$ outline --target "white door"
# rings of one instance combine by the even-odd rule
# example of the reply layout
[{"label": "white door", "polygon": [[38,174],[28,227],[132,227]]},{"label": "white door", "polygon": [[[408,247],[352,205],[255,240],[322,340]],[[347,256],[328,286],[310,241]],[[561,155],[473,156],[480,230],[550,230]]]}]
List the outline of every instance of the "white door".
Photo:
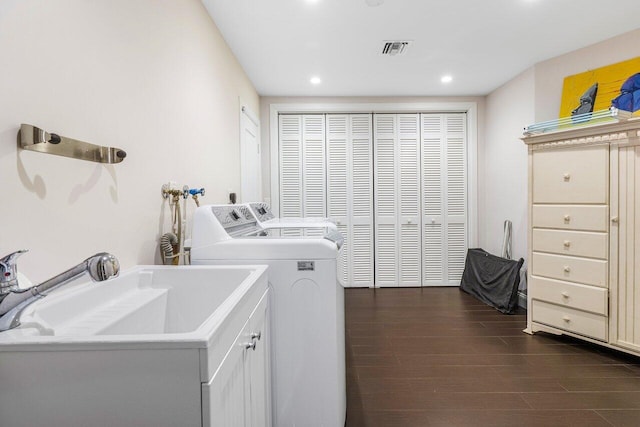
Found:
[{"label": "white door", "polygon": [[327,162],[327,214],[337,225],[345,240],[339,266],[340,277],[345,285],[355,287],[373,287],[373,187],[372,164],[373,155],[372,134],[372,114],[330,114],[326,116],[327,134],[326,158]]},{"label": "white door", "polygon": [[466,115],[461,112],[448,114],[421,114],[422,198],[422,211],[423,233],[422,237],[423,259],[423,286],[459,285],[463,270],[467,247],[467,196],[466,173]]},{"label": "white door", "polygon": [[247,417],[249,410],[247,405],[250,385],[250,379],[247,364],[247,350],[245,344],[248,340],[248,333],[249,327],[247,322],[226,355],[218,369],[208,384],[202,384],[202,390],[203,426],[208,427],[245,427],[249,422]]},{"label": "white door", "polygon": [[245,202],[254,202],[262,200],[261,191],[261,161],[259,131],[259,121],[255,115],[247,107],[243,106],[241,110],[240,126],[241,124],[240,135],[241,165],[241,188],[240,201]]},{"label": "white door", "polygon": [[420,163],[419,114],[374,114],[374,156],[375,220],[376,286],[421,286],[421,251]]},{"label": "white door", "polygon": [[250,390],[250,411],[251,427],[270,427],[272,423],[271,392],[271,362],[270,351],[271,339],[269,317],[269,290],[267,290],[249,319],[249,328],[250,334],[249,338],[255,342],[255,347],[249,352]]}]

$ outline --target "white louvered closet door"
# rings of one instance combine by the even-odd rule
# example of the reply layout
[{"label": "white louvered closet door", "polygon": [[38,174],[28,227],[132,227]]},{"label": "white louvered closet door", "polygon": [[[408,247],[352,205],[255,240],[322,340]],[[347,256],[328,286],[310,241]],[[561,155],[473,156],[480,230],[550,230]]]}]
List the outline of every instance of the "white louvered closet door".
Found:
[{"label": "white louvered closet door", "polygon": [[[280,217],[326,217],[325,132],[325,115],[279,115],[280,156]],[[300,235],[300,230],[282,230],[283,235]],[[321,234],[323,230],[312,230],[304,234]]]},{"label": "white louvered closet door", "polygon": [[351,191],[349,199],[350,227],[351,242],[349,270],[350,274],[350,284],[355,287],[374,287],[374,242],[373,174],[373,147],[372,114],[354,114],[349,117],[351,134],[350,139],[350,176],[351,180],[350,187]]},{"label": "white louvered closet door", "polygon": [[375,222],[376,286],[421,286],[421,238],[420,197],[419,114],[374,114],[374,154]]},{"label": "white louvered closet door", "polygon": [[[280,201],[279,211],[281,217],[299,217],[303,216],[303,192],[302,169],[303,165],[302,148],[302,125],[303,117],[300,115],[279,115],[279,157]],[[296,230],[286,230],[282,234],[292,235],[301,234]]]},{"label": "white louvered closet door", "polygon": [[459,285],[464,266],[467,245],[466,130],[466,116],[463,112],[449,114],[421,114],[422,138],[422,184],[423,230],[422,242],[423,252],[423,286]]},{"label": "white louvered closet door", "polygon": [[327,215],[335,221],[339,230],[343,234],[345,241],[339,266],[341,278],[345,286],[360,287],[373,286],[373,225],[372,130],[370,114],[356,114],[346,115],[329,114],[326,116],[327,130]]}]

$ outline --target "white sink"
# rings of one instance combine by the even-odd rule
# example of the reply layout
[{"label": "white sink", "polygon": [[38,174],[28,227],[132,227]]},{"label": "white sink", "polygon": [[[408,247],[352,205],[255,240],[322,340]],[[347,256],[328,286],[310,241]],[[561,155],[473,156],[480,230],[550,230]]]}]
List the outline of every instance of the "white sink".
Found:
[{"label": "white sink", "polygon": [[124,343],[163,342],[205,344],[222,321],[265,270],[264,266],[139,266],[122,273],[119,277],[104,282],[94,283],[87,278],[81,278],[27,307],[20,317],[21,327],[0,333],[0,351],[7,346],[30,344],[67,343]]},{"label": "white sink", "polygon": [[98,283],[82,278],[59,289],[28,307],[21,316],[21,327],[0,333],[0,424],[15,427],[42,425],[68,427],[127,425],[162,427],[202,426],[202,412],[208,403],[203,401],[201,387],[212,379],[236,341],[251,341],[240,334],[259,302],[268,299],[267,266],[139,266],[122,273],[118,278]]}]

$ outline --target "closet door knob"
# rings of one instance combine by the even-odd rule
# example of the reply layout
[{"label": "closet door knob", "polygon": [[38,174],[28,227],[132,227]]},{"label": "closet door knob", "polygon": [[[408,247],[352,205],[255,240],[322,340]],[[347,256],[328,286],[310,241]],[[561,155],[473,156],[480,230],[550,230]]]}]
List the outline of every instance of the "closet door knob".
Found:
[{"label": "closet door knob", "polygon": [[412,224],[412,220],[410,218],[408,221],[407,219],[407,224]]}]

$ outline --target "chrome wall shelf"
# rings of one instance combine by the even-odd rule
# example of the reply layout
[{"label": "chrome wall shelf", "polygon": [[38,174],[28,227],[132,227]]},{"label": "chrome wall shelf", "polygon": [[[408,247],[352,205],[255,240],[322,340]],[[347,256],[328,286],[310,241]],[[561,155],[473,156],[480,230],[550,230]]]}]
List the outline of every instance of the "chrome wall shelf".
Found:
[{"label": "chrome wall shelf", "polygon": [[20,144],[23,149],[84,160],[102,163],[119,163],[123,161],[126,156],[126,152],[121,149],[113,147],[100,146],[50,133],[32,125],[22,124],[19,133]]}]

